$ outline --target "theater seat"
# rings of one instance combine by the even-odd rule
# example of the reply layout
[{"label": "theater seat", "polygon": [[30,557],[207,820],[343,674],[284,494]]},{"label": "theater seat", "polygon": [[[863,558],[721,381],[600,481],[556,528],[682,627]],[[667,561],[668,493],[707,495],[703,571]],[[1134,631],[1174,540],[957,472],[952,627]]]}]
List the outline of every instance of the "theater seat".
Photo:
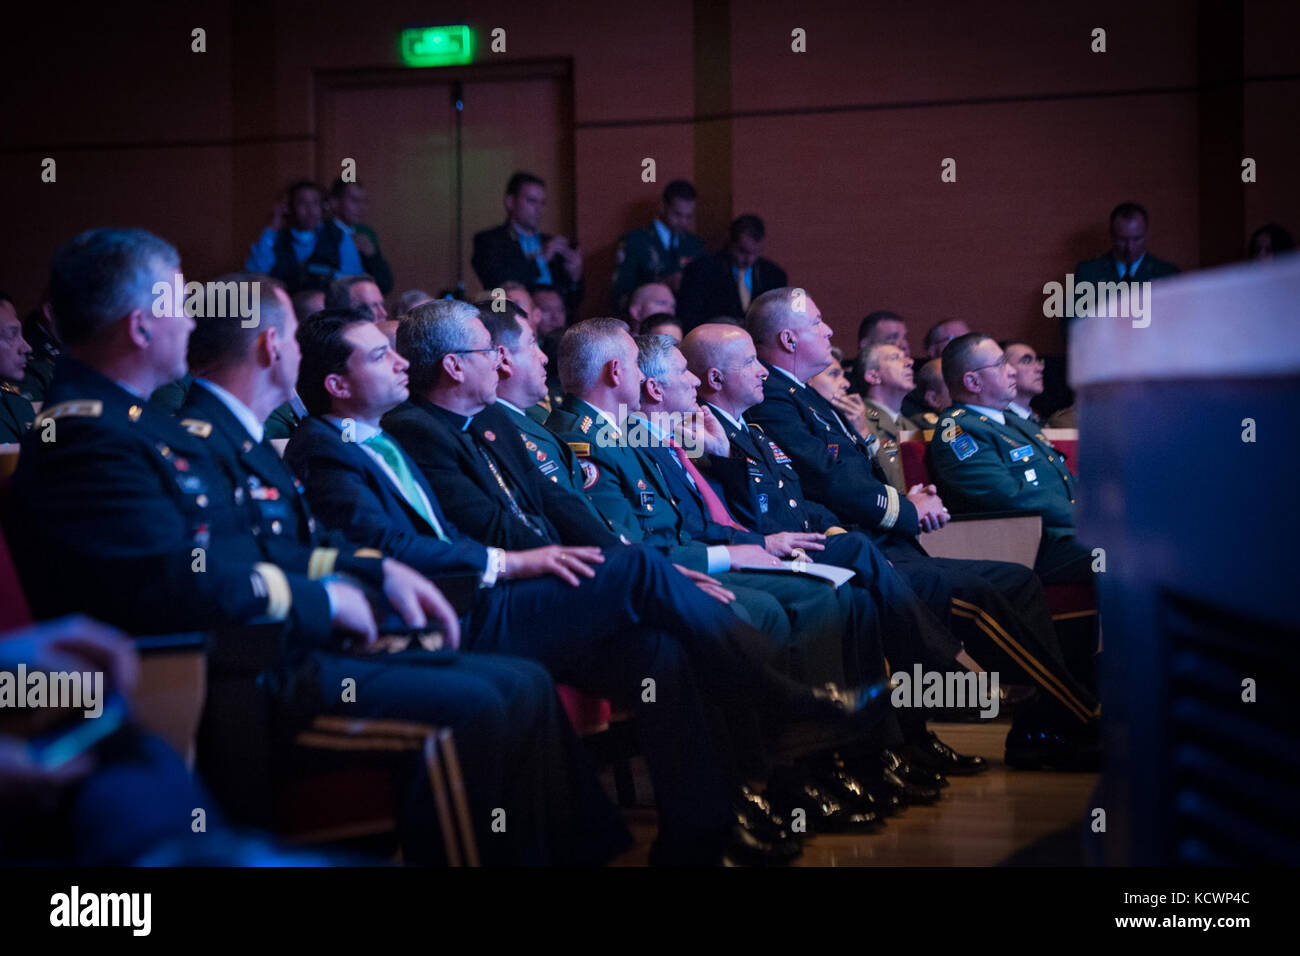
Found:
[{"label": "theater seat", "polygon": [[1050,444],[1061,452],[1071,473],[1076,477],[1078,476],[1078,452],[1079,438],[1077,429],[1056,429],[1044,428],[1043,435]]},{"label": "theater seat", "polygon": [[[1012,511],[971,515],[956,515],[944,528],[922,535],[920,541],[928,553],[935,557],[1010,561],[1032,568],[1036,558],[1042,531],[1041,517],[1033,511]],[[900,452],[906,486],[932,483],[927,460],[927,442],[906,439],[900,442]]]}]

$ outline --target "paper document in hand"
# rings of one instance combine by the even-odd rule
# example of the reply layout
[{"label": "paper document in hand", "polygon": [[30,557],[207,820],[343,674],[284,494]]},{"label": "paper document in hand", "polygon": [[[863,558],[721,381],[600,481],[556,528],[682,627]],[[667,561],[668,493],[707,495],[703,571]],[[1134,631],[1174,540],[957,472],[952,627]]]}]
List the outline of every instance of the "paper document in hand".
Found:
[{"label": "paper document in hand", "polygon": [[738,570],[782,574],[797,574],[821,578],[837,589],[856,575],[854,570],[834,565],[809,562],[797,559],[780,561],[779,566],[745,564],[734,569]]}]

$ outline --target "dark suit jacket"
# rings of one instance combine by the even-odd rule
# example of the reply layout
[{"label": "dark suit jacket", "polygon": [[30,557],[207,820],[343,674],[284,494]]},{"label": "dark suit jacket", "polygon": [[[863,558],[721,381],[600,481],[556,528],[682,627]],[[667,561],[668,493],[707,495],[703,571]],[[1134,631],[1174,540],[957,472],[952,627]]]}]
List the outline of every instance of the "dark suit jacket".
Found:
[{"label": "dark suit jacket", "polygon": [[[512,551],[554,544],[612,546],[620,542],[595,514],[574,500],[571,492],[544,478],[534,465],[523,442],[518,439],[518,427],[499,409],[490,407],[469,419],[422,400],[414,399],[384,416],[384,428],[401,444],[439,494],[443,508],[464,532],[480,542]],[[541,531],[539,535],[516,516],[508,497],[482,455],[490,454],[517,505]]]},{"label": "dark suit jacket", "polygon": [[751,544],[761,547],[765,544],[763,536],[747,530],[739,530],[712,520],[700,495],[670,449],[660,446],[641,448],[637,452],[647,463],[647,470],[670,497],[682,517],[681,529],[693,539],[711,545],[733,545]]},{"label": "dark suit jacket", "polygon": [[611,291],[611,302],[615,314],[623,314],[626,310],[630,296],[640,285],[659,281],[680,271],[693,260],[706,255],[706,247],[699,237],[689,233],[679,234],[675,252],[663,246],[656,226],[652,223],[624,234],[620,241],[616,258],[617,264]]},{"label": "dark suit jacket", "polygon": [[798,387],[784,374],[772,368],[764,384],[764,401],[745,413],[750,423],[758,423],[792,460],[806,495],[838,515],[842,526],[858,525],[873,535],[902,536],[915,540],[920,528],[915,506],[888,483],[861,436],[842,431],[832,405],[810,387]]},{"label": "dark suit jacket", "polygon": [[[733,276],[731,260],[725,251],[692,261],[683,271],[680,291],[677,300],[677,315],[688,329],[717,316],[730,316],[738,319],[744,316],[736,281]],[[760,257],[753,266],[751,301],[766,291],[786,286],[788,282],[786,272],[770,261]]]},{"label": "dark suit jacket", "polygon": [[[515,229],[508,223],[477,233],[473,241],[472,267],[485,289],[497,288],[510,279],[524,284],[531,292],[540,281],[540,271],[535,261],[526,255],[521,249]],[[558,254],[548,261],[553,286],[563,299],[571,315],[576,311],[583,294],[583,281],[571,281]],[[552,236],[541,232],[539,239],[543,247]]]},{"label": "dark suit jacket", "polygon": [[1074,273],[1076,286],[1080,281],[1101,282],[1134,281],[1150,281],[1179,274],[1180,270],[1176,265],[1158,258],[1149,253],[1145,254],[1140,263],[1136,275],[1132,277],[1126,276],[1121,280],[1116,261],[1109,251],[1099,257],[1077,263]]},{"label": "dark suit jacket", "polygon": [[437,581],[462,614],[472,599],[444,586],[449,582],[477,580],[487,566],[487,550],[483,545],[463,535],[445,515],[433,491],[413,461],[409,463],[449,541],[440,541],[431,525],[407,501],[374,459],[356,443],[344,441],[340,432],[332,423],[313,416],[301,422],[286,446],[285,461],[304,484],[312,510],[327,527],[345,530],[351,539],[378,549]]}]

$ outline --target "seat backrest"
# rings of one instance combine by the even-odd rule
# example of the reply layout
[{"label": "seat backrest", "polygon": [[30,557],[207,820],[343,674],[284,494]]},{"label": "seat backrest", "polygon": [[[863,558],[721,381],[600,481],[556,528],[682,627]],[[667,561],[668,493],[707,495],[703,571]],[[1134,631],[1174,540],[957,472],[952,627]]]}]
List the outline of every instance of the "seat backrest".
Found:
[{"label": "seat backrest", "polygon": [[931,480],[926,456],[928,447],[925,442],[917,440],[907,440],[900,442],[900,451],[905,481],[908,489],[917,484],[930,484]]},{"label": "seat backrest", "polygon": [[1077,451],[1079,442],[1077,429],[1043,429],[1044,436],[1051,445],[1061,451],[1066,460],[1067,466],[1072,474],[1078,476],[1078,456]]},{"label": "seat backrest", "polygon": [[17,571],[3,531],[3,521],[8,515],[13,504],[9,478],[0,478],[0,631],[26,626],[33,621],[30,607],[23,593]]}]

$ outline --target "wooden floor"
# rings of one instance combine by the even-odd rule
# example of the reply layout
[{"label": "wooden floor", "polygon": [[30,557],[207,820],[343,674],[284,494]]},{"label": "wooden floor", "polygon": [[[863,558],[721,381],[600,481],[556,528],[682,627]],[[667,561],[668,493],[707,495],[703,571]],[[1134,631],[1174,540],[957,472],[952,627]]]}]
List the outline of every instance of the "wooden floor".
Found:
[{"label": "wooden floor", "polygon": [[[932,807],[911,807],[889,819],[885,828],[874,834],[853,836],[819,835],[808,841],[796,866],[991,866],[1041,839],[1085,818],[1097,780],[1096,774],[1019,771],[1006,767],[1001,757],[1009,719],[975,723],[931,724],[931,729],[958,752],[985,756],[991,768],[977,777],[952,777],[941,801]],[[623,866],[645,865],[655,832],[654,810],[639,808],[624,811],[637,844],[614,863]],[[1052,859],[1038,859],[1038,865],[1051,865]],[[638,779],[638,790],[646,792],[643,782]]]}]

